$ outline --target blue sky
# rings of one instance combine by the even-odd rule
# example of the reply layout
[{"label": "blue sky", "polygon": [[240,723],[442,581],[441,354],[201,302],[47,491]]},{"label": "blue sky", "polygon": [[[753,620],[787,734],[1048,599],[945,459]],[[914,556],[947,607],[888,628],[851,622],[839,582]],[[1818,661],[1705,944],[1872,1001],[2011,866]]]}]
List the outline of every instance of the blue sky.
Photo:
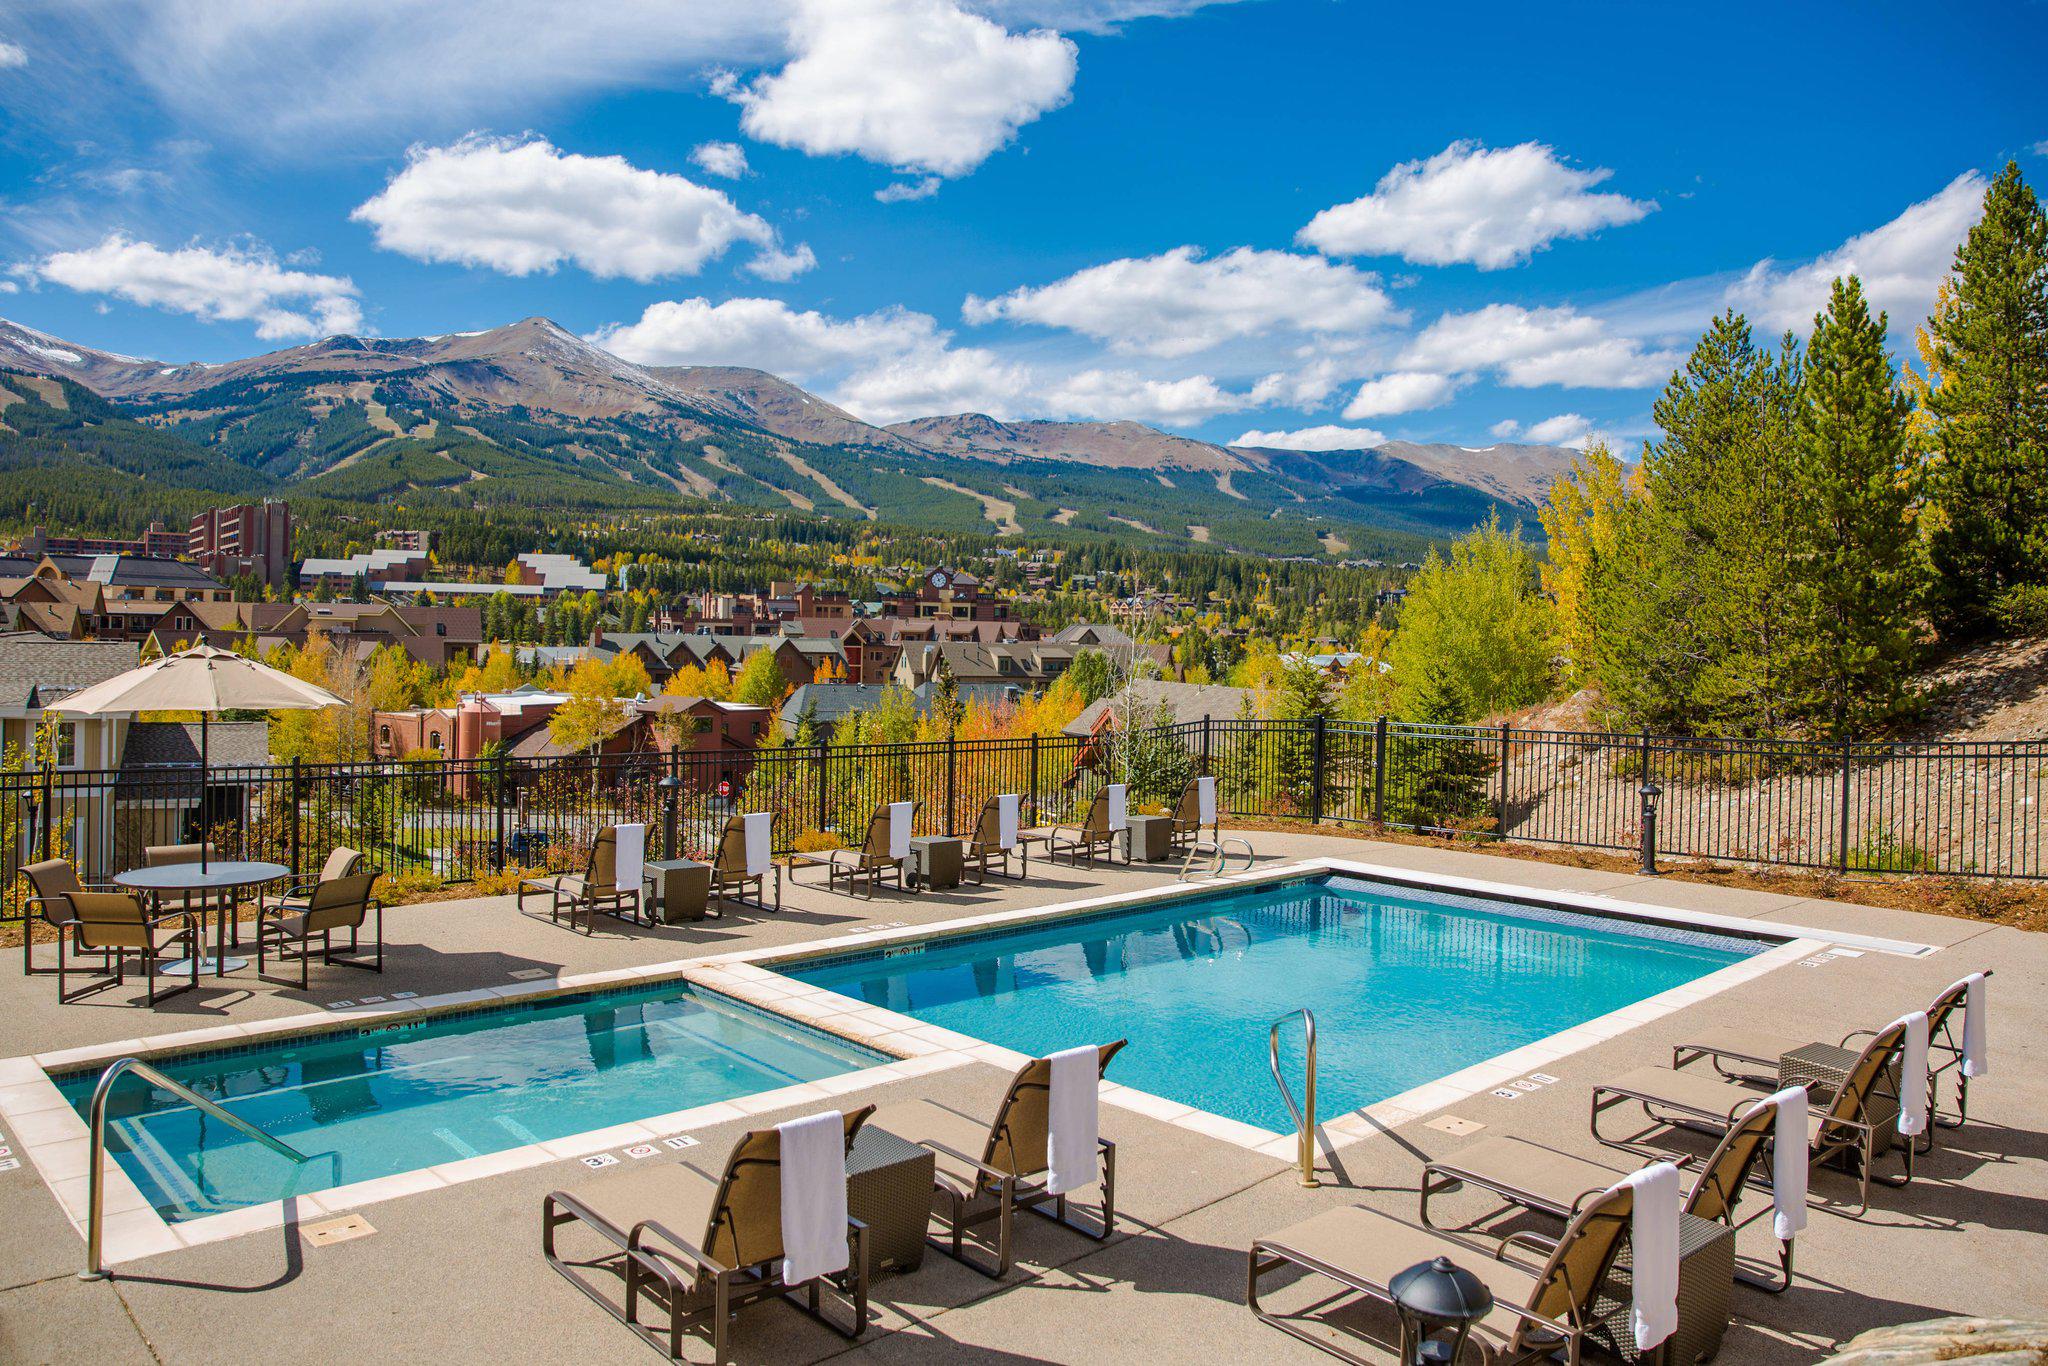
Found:
[{"label": "blue sky", "polygon": [[476,329],[542,313],[638,362],[753,364],[785,375],[875,421],[972,409],[1007,417],[1134,418],[1210,439],[1350,447],[1378,440],[1641,439],[1657,386],[1710,314],[1732,303],[1769,330],[1805,324],[1835,271],[1857,269],[1905,341],[1996,168],[2016,157],[2032,182],[2048,180],[2048,96],[2038,75],[2048,22],[2043,5],[1570,6],[1385,7],[1335,0],[767,0],[745,6],[630,0],[565,9],[544,0],[373,5],[340,0],[19,0],[0,13],[0,315],[103,349],[176,361],[227,359],[341,330],[404,337]]}]

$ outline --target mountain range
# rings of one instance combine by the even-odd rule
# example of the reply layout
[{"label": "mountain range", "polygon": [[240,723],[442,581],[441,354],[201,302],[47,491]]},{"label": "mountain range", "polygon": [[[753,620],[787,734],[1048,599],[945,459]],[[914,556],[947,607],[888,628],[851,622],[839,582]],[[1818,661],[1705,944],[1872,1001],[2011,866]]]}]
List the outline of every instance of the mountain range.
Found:
[{"label": "mountain range", "polygon": [[[739,505],[881,520],[934,530],[1057,537],[1092,533],[1154,544],[1335,557],[1412,550],[1416,538],[1460,533],[1493,509],[1526,522],[1573,452],[1531,444],[1472,448],[1392,442],[1370,449],[1316,452],[1214,445],[1131,422],[1004,421],[971,412],[875,426],[775,375],[741,366],[646,367],[622,360],[542,317],[488,330],[409,339],[339,337],[224,363],[169,363],[114,354],[0,320],[0,371],[76,384],[106,405],[94,440],[64,439],[61,420],[26,421],[31,407],[66,409],[61,388],[0,383],[0,457],[20,464],[31,427],[41,435],[34,463],[107,461],[106,447],[149,449],[152,475],[223,492],[294,491],[352,501],[431,500],[484,507],[505,502],[578,510]],[[136,424],[134,439],[110,442],[106,420]]]}]

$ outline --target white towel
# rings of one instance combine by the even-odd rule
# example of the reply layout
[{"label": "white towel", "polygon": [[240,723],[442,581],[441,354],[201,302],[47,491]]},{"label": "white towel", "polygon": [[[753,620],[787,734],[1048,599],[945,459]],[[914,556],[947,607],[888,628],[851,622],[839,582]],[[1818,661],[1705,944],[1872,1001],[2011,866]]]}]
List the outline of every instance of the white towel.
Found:
[{"label": "white towel", "polygon": [[1213,826],[1217,821],[1217,790],[1215,777],[1203,776],[1196,779],[1198,803],[1198,825]]},{"label": "white towel", "polygon": [[910,802],[895,802],[890,805],[888,818],[889,824],[888,849],[890,858],[900,860],[908,858],[912,827],[914,804]]},{"label": "white towel", "polygon": [[743,818],[743,829],[745,872],[748,877],[762,876],[769,871],[772,855],[772,814],[767,812],[746,813]]},{"label": "white towel", "polygon": [[1679,1178],[1675,1164],[1660,1161],[1629,1175],[1620,1185],[1634,1188],[1634,1201],[1631,1232],[1633,1294],[1632,1329],[1638,1348],[1645,1352],[1661,1343],[1676,1330],[1679,1253]]},{"label": "white towel", "polygon": [[784,1255],[782,1276],[785,1283],[793,1285],[845,1269],[849,1262],[844,1124],[841,1112],[829,1111],[779,1124],[781,1225]]},{"label": "white towel", "polygon": [[1810,1166],[1809,1147],[1809,1105],[1806,1087],[1796,1086],[1777,1091],[1761,1103],[1776,1107],[1773,1159],[1774,1236],[1781,1241],[1790,1241],[1807,1225],[1807,1198]]},{"label": "white towel", "polygon": [[1107,822],[1109,831],[1121,831],[1127,827],[1128,802],[1126,785],[1120,784],[1111,784],[1106,787],[1107,797]]},{"label": "white towel", "polygon": [[1987,1035],[1988,982],[1985,973],[1977,972],[1962,980],[1967,986],[1963,1040],[1962,1074],[1969,1079],[1988,1075]]},{"label": "white towel", "polygon": [[1046,1189],[1054,1195],[1078,1189],[1097,1179],[1098,1085],[1101,1070],[1099,1048],[1082,1046],[1049,1054],[1050,1071],[1049,1120],[1047,1167],[1049,1174]]},{"label": "white towel", "polygon": [[1905,1027],[1905,1038],[1901,1063],[1899,1132],[1908,1136],[1916,1136],[1925,1131],[1927,1121],[1928,1091],[1927,1059],[1929,1046],[1929,1018],[1925,1012],[1912,1012],[1886,1027],[1886,1032],[1902,1023]]},{"label": "white towel", "polygon": [[1019,825],[1020,797],[1014,794],[1002,794],[997,797],[998,819],[997,846],[1004,850],[1013,849],[1017,844]]},{"label": "white towel", "polygon": [[646,828],[644,824],[635,823],[616,826],[614,886],[620,889],[640,889],[644,879]]}]

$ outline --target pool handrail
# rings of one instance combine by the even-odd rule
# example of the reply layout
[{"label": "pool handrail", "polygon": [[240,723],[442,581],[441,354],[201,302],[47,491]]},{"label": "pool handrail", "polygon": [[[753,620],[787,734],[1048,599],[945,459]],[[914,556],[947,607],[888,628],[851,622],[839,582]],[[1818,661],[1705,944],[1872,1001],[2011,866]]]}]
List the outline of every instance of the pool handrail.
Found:
[{"label": "pool handrail", "polygon": [[132,1072],[234,1128],[301,1166],[311,1158],[173,1079],[135,1056],[118,1058],[102,1075],[91,1099],[88,1116],[89,1146],[87,1237],[87,1266],[79,1275],[80,1280],[104,1280],[110,1276],[103,1264],[102,1237],[104,1198],[106,1102],[113,1082],[123,1075]]},{"label": "pool handrail", "polygon": [[[1273,1021],[1269,1031],[1269,1063],[1272,1075],[1287,1108],[1295,1122],[1298,1131],[1300,1180],[1302,1187],[1315,1188],[1321,1184],[1315,1173],[1316,1089],[1317,1060],[1315,1019],[1311,1010],[1304,1006]],[[1281,1028],[1299,1015],[1304,1023],[1305,1086],[1302,1106],[1297,1105],[1281,1071],[1279,1053],[1279,1039]]]}]

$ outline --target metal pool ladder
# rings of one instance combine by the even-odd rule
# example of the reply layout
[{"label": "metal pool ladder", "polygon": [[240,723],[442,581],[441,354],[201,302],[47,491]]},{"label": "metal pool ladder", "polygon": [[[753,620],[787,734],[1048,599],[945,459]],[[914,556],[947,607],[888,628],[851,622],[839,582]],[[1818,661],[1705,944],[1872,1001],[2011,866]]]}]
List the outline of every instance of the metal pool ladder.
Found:
[{"label": "metal pool ladder", "polygon": [[120,1058],[105,1071],[97,1085],[89,1107],[89,1175],[87,1228],[87,1264],[78,1279],[103,1281],[109,1274],[103,1265],[102,1232],[104,1202],[106,1105],[112,1082],[131,1071],[294,1162],[296,1170],[312,1158],[264,1132],[134,1056]]},{"label": "metal pool ladder", "polygon": [[[1297,1127],[1299,1147],[1300,1182],[1304,1187],[1317,1188],[1320,1183],[1315,1173],[1316,1089],[1317,1071],[1316,1026],[1312,1011],[1301,1007],[1274,1021],[1269,1031],[1269,1064],[1273,1078]],[[1303,1102],[1298,1106],[1285,1081],[1280,1067],[1279,1044],[1281,1029],[1297,1016],[1302,1019],[1304,1027],[1305,1084]]]},{"label": "metal pool ladder", "polygon": [[[1196,840],[1191,846],[1178,876],[1178,880],[1185,881],[1196,871],[1207,877],[1220,877],[1225,873],[1230,857],[1242,855],[1247,872],[1255,865],[1254,852],[1248,841],[1239,836],[1217,841]],[[1207,859],[1207,866],[1200,869],[1196,868],[1197,859]]]}]

